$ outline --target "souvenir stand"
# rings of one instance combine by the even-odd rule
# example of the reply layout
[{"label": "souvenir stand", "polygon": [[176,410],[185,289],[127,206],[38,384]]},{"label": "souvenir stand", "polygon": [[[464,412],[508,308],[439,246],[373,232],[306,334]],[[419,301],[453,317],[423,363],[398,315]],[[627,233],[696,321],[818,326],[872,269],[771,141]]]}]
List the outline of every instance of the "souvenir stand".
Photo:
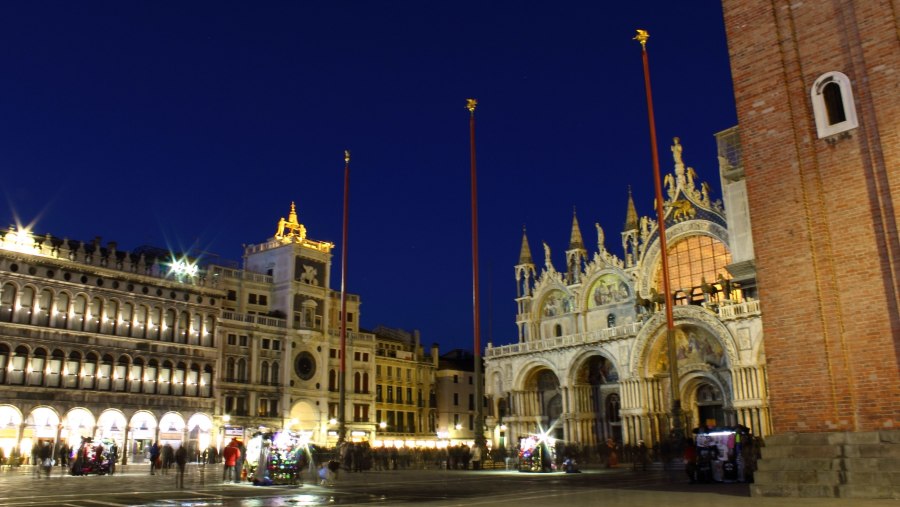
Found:
[{"label": "souvenir stand", "polygon": [[697,466],[698,479],[702,482],[735,482],[744,480],[744,461],[742,447],[748,445],[752,437],[748,428],[742,426],[721,428],[709,428],[705,426],[694,430],[696,434]]},{"label": "souvenir stand", "polygon": [[113,442],[109,439],[95,441],[89,437],[83,437],[70,467],[70,475],[88,475],[92,474],[103,475],[110,473],[110,461],[109,450]]},{"label": "souvenir stand", "polygon": [[308,463],[308,457],[306,449],[307,439],[296,433],[285,431],[274,433],[258,433],[251,438],[247,445],[247,458],[246,462],[249,468],[248,479],[257,485],[294,485],[300,482],[301,473]]},{"label": "souvenir stand", "polygon": [[531,435],[520,440],[519,452],[518,456],[519,460],[519,472],[550,472],[554,470],[556,461],[555,456],[555,440],[551,437],[546,437],[542,435]]}]

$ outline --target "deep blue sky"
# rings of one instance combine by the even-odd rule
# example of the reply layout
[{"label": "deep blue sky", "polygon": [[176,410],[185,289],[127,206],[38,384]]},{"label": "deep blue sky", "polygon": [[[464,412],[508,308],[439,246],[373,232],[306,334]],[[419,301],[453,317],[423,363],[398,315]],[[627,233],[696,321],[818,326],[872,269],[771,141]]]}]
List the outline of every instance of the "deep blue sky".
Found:
[{"label": "deep blue sky", "polygon": [[662,170],[671,171],[670,139],[681,136],[685,161],[720,194],[713,134],[736,123],[720,2],[704,0],[693,2],[370,1],[218,2],[69,2],[9,1],[0,3],[0,164],[6,224],[36,221],[35,231],[74,239],[116,241],[122,251],[144,244],[209,251],[228,259],[240,260],[243,245],[267,240],[293,200],[311,238],[335,242],[331,287],[339,290],[344,148],[352,150],[348,290],[362,296],[362,325],[369,329],[379,324],[421,330],[423,343],[440,342],[442,350],[472,347],[472,290],[467,96],[476,98],[483,341],[504,344],[516,341],[514,266],[525,224],[537,265],[543,265],[542,239],[550,244],[556,268],[562,272],[574,205],[591,255],[596,248],[595,221],[604,226],[608,249],[619,254],[629,184],[640,214],[652,214],[652,169],[640,49],[632,38],[637,27],[650,30],[649,49]]}]

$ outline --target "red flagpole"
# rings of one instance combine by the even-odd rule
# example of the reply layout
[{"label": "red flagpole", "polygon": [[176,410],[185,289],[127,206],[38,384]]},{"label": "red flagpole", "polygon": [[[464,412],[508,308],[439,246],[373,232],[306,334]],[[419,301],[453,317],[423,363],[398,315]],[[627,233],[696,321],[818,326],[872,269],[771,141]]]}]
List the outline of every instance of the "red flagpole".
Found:
[{"label": "red flagpole", "polygon": [[343,199],[343,215],[341,283],[341,294],[340,298],[341,310],[340,357],[339,384],[339,427],[338,444],[344,443],[346,435],[346,349],[347,323],[346,296],[348,246],[349,189],[349,168],[350,154],[349,150],[345,150],[344,186]]},{"label": "red flagpole", "polygon": [[667,353],[669,361],[672,429],[675,437],[679,438],[683,436],[678,370],[674,336],[673,300],[670,285],[664,206],[661,183],[655,122],[650,79],[649,61],[646,45],[649,35],[646,30],[637,30],[637,34],[634,39],[640,41],[642,48],[642,55],[651,145],[655,192],[655,199],[661,255],[663,291],[665,300],[665,311],[667,327]]},{"label": "red flagpole", "polygon": [[478,102],[474,99],[467,99],[467,108],[470,113],[469,129],[470,133],[471,200],[472,259],[473,265],[473,310],[474,332],[474,356],[475,410],[474,439],[476,445],[483,446],[484,442],[483,411],[483,379],[480,331],[479,267],[478,260],[477,194],[476,154],[475,145],[475,109]]}]

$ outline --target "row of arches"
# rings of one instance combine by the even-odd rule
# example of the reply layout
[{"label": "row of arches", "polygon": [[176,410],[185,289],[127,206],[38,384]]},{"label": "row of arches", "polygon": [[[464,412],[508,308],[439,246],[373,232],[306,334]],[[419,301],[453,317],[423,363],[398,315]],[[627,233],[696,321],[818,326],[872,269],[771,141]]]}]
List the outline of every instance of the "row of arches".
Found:
[{"label": "row of arches", "polygon": [[118,336],[214,347],[215,316],[168,307],[125,301],[118,298],[103,298],[99,296],[25,285],[21,287],[12,282],[5,282],[0,290],[0,321],[60,329],[98,333]]},{"label": "row of arches", "polygon": [[158,415],[146,410],[139,410],[127,415],[122,410],[111,408],[97,412],[85,407],[62,409],[49,406],[39,406],[25,412],[13,404],[0,404],[0,447],[8,457],[18,455],[28,457],[35,446],[50,445],[59,452],[63,448],[74,449],[81,445],[83,439],[90,438],[105,445],[116,444],[127,462],[140,462],[146,460],[146,451],[153,442],[175,446],[187,445],[194,450],[201,451],[212,445],[213,423],[209,413],[195,412],[187,417],[179,412],[171,411]]},{"label": "row of arches", "polygon": [[[608,438],[627,443],[634,443],[642,439],[651,443],[666,438],[672,426],[672,387],[669,373],[667,336],[660,315],[646,324],[630,346],[608,346],[596,351],[585,345],[565,353],[556,361],[542,355],[494,360],[488,363],[488,394],[492,396],[497,416],[496,427],[505,426],[507,442],[514,445],[516,437],[544,433],[588,445],[596,445]],[[677,326],[672,336],[678,375],[675,390],[681,402],[682,410],[681,418],[687,427],[744,425],[758,435],[770,434],[771,427],[764,399],[765,365],[756,363],[741,364],[736,355],[735,343],[728,338],[729,331],[704,313],[702,309],[686,308],[676,313],[684,321]],[[627,362],[617,366],[617,360]]]},{"label": "row of arches", "polygon": [[12,346],[0,342],[0,385],[27,386],[180,396],[211,397],[214,370],[212,364],[188,363],[178,360],[135,357],[121,355],[117,358],[110,354],[102,354],[92,351],[85,352],[74,350],[67,353],[60,349],[50,350],[43,347],[30,348],[25,345]]}]

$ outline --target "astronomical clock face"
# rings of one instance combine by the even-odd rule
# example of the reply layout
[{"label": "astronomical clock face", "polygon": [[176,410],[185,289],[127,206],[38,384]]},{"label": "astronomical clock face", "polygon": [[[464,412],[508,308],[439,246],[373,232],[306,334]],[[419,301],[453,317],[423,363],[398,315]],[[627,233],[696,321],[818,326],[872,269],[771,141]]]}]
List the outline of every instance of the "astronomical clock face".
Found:
[{"label": "astronomical clock face", "polygon": [[315,375],[316,369],[316,362],[314,357],[307,351],[302,352],[296,357],[294,365],[296,375],[303,380],[310,380]]}]

